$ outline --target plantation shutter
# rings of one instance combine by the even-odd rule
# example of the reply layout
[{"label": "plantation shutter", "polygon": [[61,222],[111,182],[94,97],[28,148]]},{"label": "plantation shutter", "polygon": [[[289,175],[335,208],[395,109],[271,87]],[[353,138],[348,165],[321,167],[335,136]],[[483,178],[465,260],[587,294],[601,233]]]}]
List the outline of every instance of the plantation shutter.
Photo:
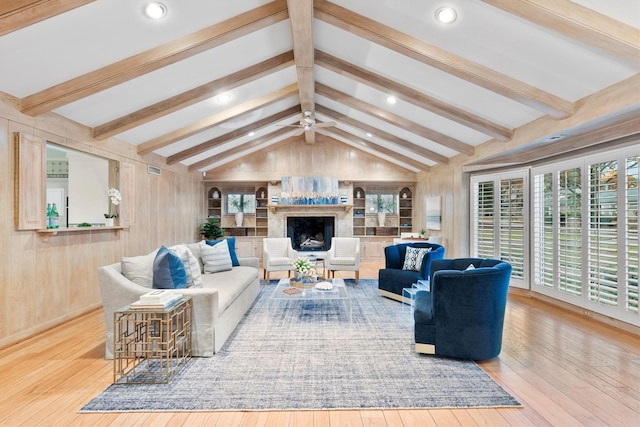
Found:
[{"label": "plantation shutter", "polygon": [[626,158],[625,191],[625,196],[626,224],[625,222],[626,236],[624,243],[626,256],[626,260],[624,276],[626,283],[626,288],[625,297],[626,301],[625,308],[626,311],[638,314],[639,308],[639,304],[638,300],[639,294],[639,253],[640,241],[638,229],[639,223],[639,217],[640,181],[639,166],[640,156]]},{"label": "plantation shutter", "polygon": [[528,287],[527,278],[528,238],[525,225],[527,218],[527,196],[528,192],[526,181],[527,171],[522,170],[518,172],[490,176],[477,176],[472,178],[471,193],[472,206],[471,210],[471,256],[482,258],[498,258],[508,262],[512,265],[511,286]]},{"label": "plantation shutter", "polygon": [[493,181],[485,181],[476,183],[474,187],[473,210],[473,235],[472,256],[484,258],[490,258],[494,257],[495,237],[494,231],[495,227],[494,214],[495,186]]},{"label": "plantation shutter", "polygon": [[553,173],[534,175],[533,200],[533,265],[534,284],[550,288],[554,287],[554,259],[555,253],[553,243],[554,239],[553,218]]},{"label": "plantation shutter", "polygon": [[582,196],[582,178],[581,167],[560,171],[558,177],[558,197],[559,219],[557,228],[558,232],[558,289],[573,295],[582,295],[582,236],[581,232]]},{"label": "plantation shutter", "polygon": [[617,214],[618,210],[617,195],[618,172],[616,160],[592,165],[590,167],[589,195],[590,199],[589,250],[589,300],[608,305],[614,306],[618,305],[618,253],[617,249],[618,243],[618,221]]},{"label": "plantation shutter", "polygon": [[524,279],[525,248],[524,223],[525,218],[524,207],[524,181],[522,178],[500,179],[500,213],[499,236],[500,259],[507,261],[512,265],[512,278]]}]

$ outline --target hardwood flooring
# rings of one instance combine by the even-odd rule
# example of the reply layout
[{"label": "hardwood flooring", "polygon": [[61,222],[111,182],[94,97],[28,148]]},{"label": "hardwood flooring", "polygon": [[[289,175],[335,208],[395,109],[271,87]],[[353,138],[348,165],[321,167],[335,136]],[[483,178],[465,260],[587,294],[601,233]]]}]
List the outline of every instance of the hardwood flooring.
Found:
[{"label": "hardwood flooring", "polygon": [[[382,426],[634,426],[640,425],[640,337],[566,311],[533,298],[520,295],[510,295],[505,323],[503,350],[498,358],[479,365],[523,404],[523,408],[483,409],[306,411],[77,414],[78,409],[112,382],[112,362],[104,360],[104,318],[101,310],[89,313],[20,343],[0,350],[0,426],[289,426],[293,427]],[[362,267],[361,278],[377,277],[377,266],[370,265]]]}]

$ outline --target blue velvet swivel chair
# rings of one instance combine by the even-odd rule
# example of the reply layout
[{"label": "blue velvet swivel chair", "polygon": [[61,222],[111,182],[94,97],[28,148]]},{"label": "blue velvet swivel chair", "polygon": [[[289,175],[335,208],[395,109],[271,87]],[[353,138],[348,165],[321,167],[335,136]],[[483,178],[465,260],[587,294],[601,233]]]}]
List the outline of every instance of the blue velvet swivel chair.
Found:
[{"label": "blue velvet swivel chair", "polygon": [[[419,280],[426,280],[430,278],[431,265],[432,261],[444,258],[445,254],[445,248],[441,245],[433,243],[421,242],[403,243],[385,247],[385,268],[379,270],[378,291],[380,295],[400,301],[402,301],[402,288],[409,288]],[[404,269],[406,253],[408,247],[417,248],[428,248],[432,249],[423,256],[419,270]]]},{"label": "blue velvet swivel chair", "polygon": [[430,291],[421,290],[416,293],[414,309],[415,333],[415,347],[417,352],[455,358],[475,360],[484,360],[496,357],[501,352],[503,324],[509,284],[512,267],[509,263],[494,259],[461,258],[437,260],[431,263]]}]

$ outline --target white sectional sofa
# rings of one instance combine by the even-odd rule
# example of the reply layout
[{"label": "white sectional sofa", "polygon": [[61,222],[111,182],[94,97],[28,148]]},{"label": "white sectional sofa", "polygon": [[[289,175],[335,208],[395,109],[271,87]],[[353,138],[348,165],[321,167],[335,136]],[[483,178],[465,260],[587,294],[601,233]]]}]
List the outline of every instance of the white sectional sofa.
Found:
[{"label": "white sectional sofa", "polygon": [[[238,258],[239,264],[230,270],[201,274],[202,286],[170,290],[191,297],[193,301],[192,351],[193,356],[210,357],[220,349],[254,301],[260,291],[259,262],[258,258]],[[123,274],[122,263],[126,261],[124,257],[122,262],[100,267],[98,273],[107,331],[106,336],[105,359],[113,359],[113,334],[114,312],[119,309],[139,299],[140,296],[150,291],[150,286],[144,286],[135,278],[131,280]],[[204,271],[198,242],[184,245],[189,248],[199,262],[201,271]],[[134,258],[140,258],[136,262],[148,262],[150,256],[152,262],[155,252],[148,255]],[[128,258],[126,262],[131,262],[132,258]]]}]

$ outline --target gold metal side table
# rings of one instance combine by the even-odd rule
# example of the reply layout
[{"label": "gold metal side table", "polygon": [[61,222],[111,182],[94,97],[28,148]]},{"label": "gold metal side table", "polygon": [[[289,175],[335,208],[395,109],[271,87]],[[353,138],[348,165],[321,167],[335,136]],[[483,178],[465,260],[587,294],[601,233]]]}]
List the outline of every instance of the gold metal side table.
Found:
[{"label": "gold metal side table", "polygon": [[176,303],[165,309],[142,309],[126,306],[114,312],[114,383],[123,384],[138,383],[168,383],[185,365],[191,357],[192,297],[184,297]]}]

